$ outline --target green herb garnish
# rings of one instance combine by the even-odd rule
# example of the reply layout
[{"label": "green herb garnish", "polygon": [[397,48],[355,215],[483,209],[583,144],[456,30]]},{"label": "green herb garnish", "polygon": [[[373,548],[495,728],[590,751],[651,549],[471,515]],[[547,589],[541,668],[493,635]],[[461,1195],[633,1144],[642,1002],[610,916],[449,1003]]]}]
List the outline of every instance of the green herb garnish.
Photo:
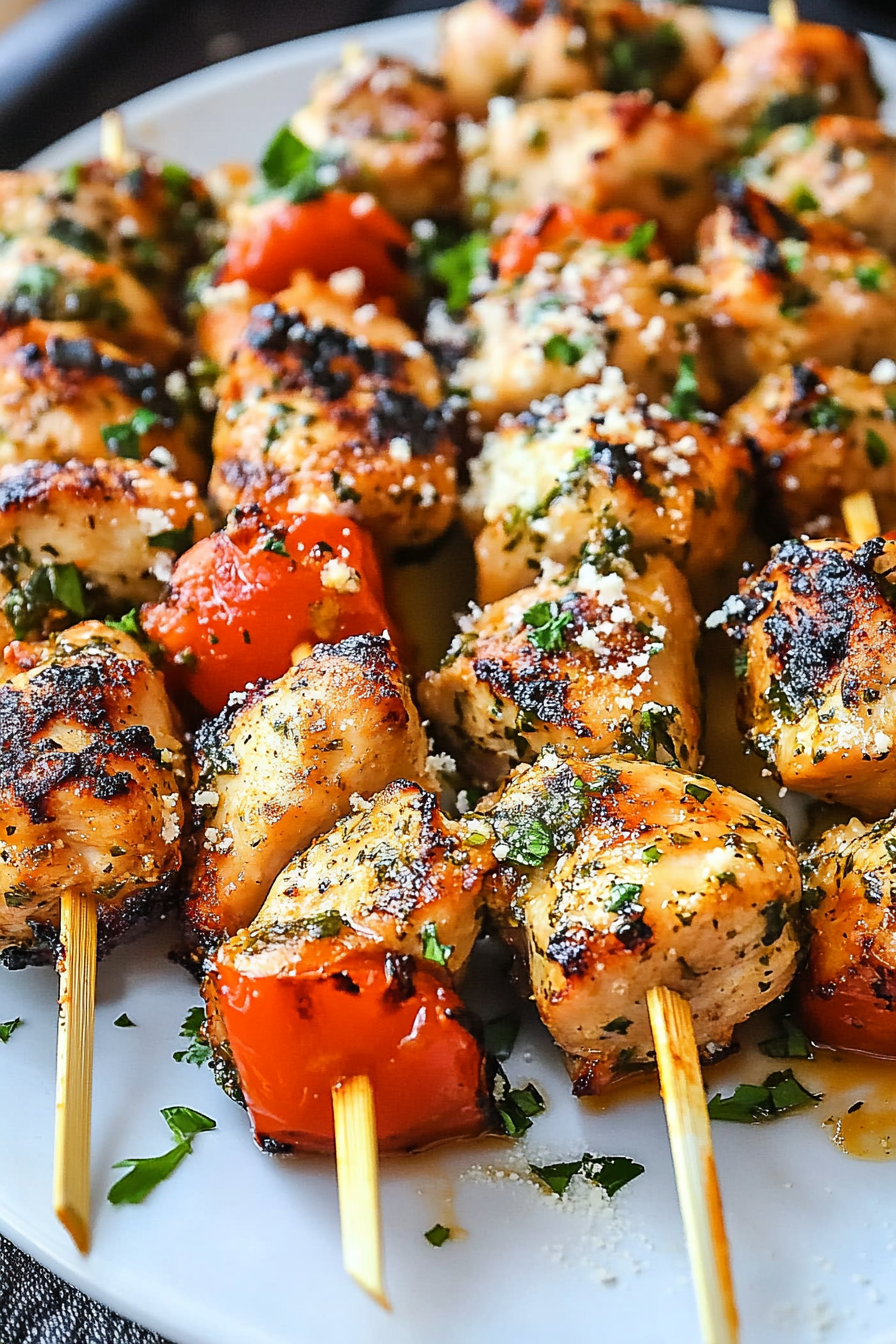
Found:
[{"label": "green herb garnish", "polygon": [[862,291],[867,292],[880,292],[883,286],[883,279],[888,263],[882,259],[876,262],[865,264],[857,264],[854,269],[854,276]]},{"label": "green herb garnish", "polygon": [[126,1013],[122,1013],[113,1023],[114,1026],[122,1028],[132,1028],[136,1026]]},{"label": "green herb garnish", "polygon": [[685,788],[685,793],[693,798],[700,803],[704,803],[710,795],[711,789],[690,782]]},{"label": "green herb garnish", "polygon": [[887,444],[880,434],[872,429],[867,429],[865,440],[866,455],[872,467],[879,468],[885,465],[890,460],[890,452]]},{"label": "green herb garnish", "polygon": [[284,124],[276,132],[264,151],[260,166],[262,175],[268,195],[281,195],[295,205],[320,197],[326,189],[319,179],[319,169],[331,163],[329,157],[309,147],[294,134],[288,125]]},{"label": "green herb garnish", "polygon": [[151,548],[172,550],[178,557],[193,546],[194,540],[194,521],[192,516],[183,528],[174,528],[157,533],[148,537],[148,543]]},{"label": "green herb garnish", "polygon": [[424,1234],[425,1239],[432,1245],[436,1247],[441,1247],[451,1236],[451,1230],[438,1222]]},{"label": "green herb garnish", "polygon": [[805,414],[805,419],[809,426],[815,429],[825,431],[841,431],[846,429],[851,423],[855,417],[855,411],[845,405],[833,396],[820,398]]},{"label": "green herb garnish", "polygon": [[759,1042],[758,1048],[764,1055],[775,1058],[794,1058],[811,1059],[813,1055],[811,1044],[805,1034],[792,1018],[784,1017],[782,1024],[782,1032],[779,1036]]},{"label": "green herb garnish", "polygon": [[817,211],[820,203],[810,189],[804,184],[799,184],[793,190],[788,203],[791,210],[798,213],[809,211]]},{"label": "green herb garnish", "polygon": [[161,1114],[175,1139],[175,1146],[167,1152],[156,1158],[125,1159],[113,1165],[113,1169],[130,1168],[126,1175],[119,1179],[108,1192],[107,1198],[111,1204],[141,1203],[153,1189],[169,1176],[192,1150],[192,1143],[197,1134],[215,1129],[216,1121],[188,1107],[177,1106],[162,1109]]},{"label": "green herb garnish", "polygon": [[709,1118],[740,1123],[758,1123],[815,1103],[821,1100],[821,1095],[809,1092],[794,1076],[792,1070],[786,1069],[768,1075],[761,1085],[739,1084],[731,1096],[725,1097],[717,1094],[708,1102]]},{"label": "green herb garnish", "polygon": [[40,625],[54,606],[59,606],[72,615],[83,619],[88,613],[88,601],[82,577],[76,565],[69,563],[64,564],[50,563],[34,569],[25,581],[11,590],[3,601],[3,610],[13,628],[17,638],[24,638]]},{"label": "green herb garnish", "polygon": [[47,235],[62,244],[80,252],[97,261],[103,260],[107,254],[107,247],[100,235],[93,230],[68,217],[60,216],[51,222],[47,228]]},{"label": "green herb garnish", "polygon": [[586,1153],[576,1161],[555,1163],[544,1166],[537,1166],[530,1163],[530,1170],[556,1194],[561,1197],[566,1191],[573,1177],[580,1173],[589,1181],[603,1189],[609,1198],[645,1171],[644,1166],[626,1157],[618,1156],[597,1156]]},{"label": "green herb garnish", "polygon": [[161,418],[158,414],[146,408],[141,407],[136,410],[128,420],[101,427],[101,435],[106,446],[114,455],[126,459],[139,460],[141,455],[140,448],[140,440]]},{"label": "green herb garnish", "polygon": [[205,1020],[205,1009],[201,1006],[195,1006],[189,1010],[178,1034],[191,1042],[185,1049],[174,1052],[173,1057],[176,1062],[185,1062],[199,1066],[210,1062],[212,1055],[211,1046],[200,1036]]},{"label": "green herb garnish", "polygon": [[421,930],[422,952],[424,959],[431,961],[441,966],[447,966],[451,954],[454,950],[453,946],[441,944],[435,923],[426,923]]},{"label": "green herb garnish", "polygon": [[531,1126],[533,1118],[543,1113],[545,1109],[545,1101],[533,1083],[529,1083],[523,1088],[511,1088],[507,1077],[502,1068],[497,1065],[493,1093],[494,1103],[503,1125],[505,1134],[515,1138],[527,1131]]},{"label": "green herb garnish", "polygon": [[692,421],[696,419],[700,406],[699,388],[696,373],[696,361],[693,355],[686,354],[681,357],[677,378],[668,403],[669,414],[674,418]]},{"label": "green herb garnish", "polygon": [[484,1023],[484,1038],[486,1051],[500,1062],[506,1061],[512,1053],[520,1026],[520,1018],[514,1013],[507,1013]]},{"label": "green herb garnish", "polygon": [[288,557],[289,553],[282,538],[272,532],[266,539],[263,545],[263,550],[283,556]]},{"label": "green herb garnish", "polygon": [[578,363],[585,353],[584,349],[569,339],[565,334],[555,332],[544,344],[542,348],[545,359],[549,362],[572,366]]},{"label": "green herb garnish", "polygon": [[527,634],[531,643],[544,652],[558,652],[563,649],[565,628],[572,622],[572,613],[568,611],[561,611],[557,601],[541,601],[529,608],[522,616],[523,623],[528,629]]},{"label": "green herb garnish", "polygon": [[473,232],[452,246],[434,253],[429,260],[428,267],[430,276],[446,288],[446,306],[450,312],[460,312],[468,305],[474,280],[487,273],[491,240],[486,232]]},{"label": "green herb garnish", "polygon": [[17,1018],[4,1022],[0,1023],[0,1042],[7,1044],[11,1036],[23,1023],[23,1019]]}]

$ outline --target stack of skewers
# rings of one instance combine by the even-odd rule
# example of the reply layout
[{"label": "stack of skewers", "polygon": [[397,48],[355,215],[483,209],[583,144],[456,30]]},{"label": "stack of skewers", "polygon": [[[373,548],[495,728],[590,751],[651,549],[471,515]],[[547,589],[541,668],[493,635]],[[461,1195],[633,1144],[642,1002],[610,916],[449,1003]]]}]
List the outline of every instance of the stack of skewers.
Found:
[{"label": "stack of skewers", "polygon": [[[4,625],[5,962],[12,967],[55,955],[61,972],[56,1209],[80,1247],[89,1248],[89,1122],[95,956],[147,921],[179,914],[202,987],[218,1080],[245,1099],[257,1143],[273,1152],[336,1151],[346,1267],[384,1305],[376,1155],[489,1132],[503,1092],[461,991],[464,970],[485,923],[507,941],[581,1097],[658,1068],[705,1340],[736,1340],[737,1316],[700,1068],[730,1051],[736,1026],[791,988],[807,1031],[819,1043],[896,1057],[896,966],[887,913],[892,873],[896,544],[883,530],[896,523],[896,143],[875,120],[880,98],[861,40],[799,19],[791,3],[776,0],[771,21],[723,56],[705,13],[689,6],[519,7],[469,0],[444,17],[438,79],[405,61],[351,50],[266,150],[259,180],[232,166],[200,181],[129,150],[116,117],[107,118],[102,161],[54,174],[5,174],[1,180],[0,535]],[[800,859],[785,825],[755,800],[701,774],[700,617],[735,639],[741,730],[780,784],[859,814],[818,836]],[[478,593],[439,667],[422,675],[414,631],[394,620],[394,582],[403,555],[436,550],[459,517],[474,541]],[[757,498],[759,531],[772,555],[721,602]],[[441,799],[426,728],[463,784],[457,809]],[[202,437],[215,404],[208,473]]]}]

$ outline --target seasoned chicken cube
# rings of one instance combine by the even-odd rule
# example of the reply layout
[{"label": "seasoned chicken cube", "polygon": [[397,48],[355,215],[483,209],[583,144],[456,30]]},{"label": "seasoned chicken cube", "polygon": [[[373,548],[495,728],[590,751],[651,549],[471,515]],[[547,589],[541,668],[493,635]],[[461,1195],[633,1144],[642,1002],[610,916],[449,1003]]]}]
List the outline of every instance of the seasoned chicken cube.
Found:
[{"label": "seasoned chicken cube", "polygon": [[99,949],[105,950],[137,923],[169,911],[175,903],[183,812],[180,789],[186,777],[179,729],[161,677],[133,638],[93,621],[75,626],[44,644],[11,644],[0,667],[0,787],[5,833],[0,853],[0,961],[11,968],[52,960],[57,950],[60,896],[69,889],[97,902]]},{"label": "seasoned chicken cube", "polygon": [[117,346],[84,338],[72,339],[67,325],[32,321],[0,333],[0,466],[39,461],[67,463],[74,459],[90,463],[102,457],[144,458],[150,456],[163,467],[173,466],[179,475],[202,483],[208,474],[203,459],[179,427],[180,409],[164,390],[164,381],[153,365],[134,361]]},{"label": "seasoned chicken cube", "polygon": [[753,190],[738,183],[725,203],[703,222],[698,234],[699,261],[708,282],[707,311],[710,327],[704,338],[719,376],[732,398],[741,395],[762,375],[814,356],[824,364],[839,364],[867,371],[894,351],[893,332],[896,321],[896,269],[885,255],[863,244],[860,239],[828,221],[801,222]]},{"label": "seasoned chicken cube", "polygon": [[427,673],[419,691],[420,706],[472,782],[492,789],[521,761],[532,761],[543,746],[561,745],[576,756],[616,751],[693,767],[700,763],[701,697],[695,662],[698,622],[684,578],[667,558],[653,555],[642,561],[605,552],[586,558],[571,577],[562,582],[543,580],[462,619],[461,628],[437,671]]},{"label": "seasoned chicken cube", "polygon": [[714,202],[713,173],[720,160],[719,146],[713,133],[695,119],[663,103],[653,104],[649,94],[593,92],[570,99],[544,99],[516,106],[505,98],[492,101],[486,128],[472,126],[461,135],[460,144],[465,166],[463,187],[468,218],[473,224],[502,223],[526,208],[562,202],[592,211],[623,206],[657,222],[673,257],[680,260],[691,254],[696,224],[712,210]]},{"label": "seasoned chicken cube", "polygon": [[427,741],[390,642],[382,636],[355,636],[334,645],[319,645],[280,679],[233,694],[225,711],[202,726],[196,736],[193,804],[197,851],[192,868],[187,913],[201,942],[214,943],[248,925],[261,908],[274,880],[288,861],[350,810],[352,795],[368,796],[399,776],[427,784]]},{"label": "seasoned chicken cube", "polygon": [[711,620],[737,641],[736,670],[740,678],[738,720],[748,740],[785,787],[853,808],[864,818],[877,818],[896,806],[896,776],[891,765],[896,729],[896,587],[896,542],[877,537],[859,547],[847,541],[790,540],[778,547],[765,567],[740,582],[739,590]]},{"label": "seasoned chicken cube", "polygon": [[813,1040],[825,1045],[896,1058],[896,935],[892,919],[894,878],[896,874],[896,816],[891,815],[869,827],[854,817],[848,824],[831,827],[811,846],[803,861],[804,901],[809,910],[810,937],[807,963],[797,982],[799,1016]]},{"label": "seasoned chicken cube", "polygon": [[523,100],[545,97],[569,98],[589,89],[604,88],[615,92],[645,88],[673,102],[682,102],[716,66],[723,52],[707,12],[697,5],[658,3],[647,9],[631,0],[599,0],[583,6],[570,0],[551,5],[523,0],[508,4],[487,0],[468,0],[445,11],[438,60],[455,110],[483,119],[492,96],[510,95]]},{"label": "seasoned chicken cube", "polygon": [[756,455],[762,485],[770,492],[767,511],[780,534],[823,536],[846,535],[839,507],[844,496],[864,489],[872,492],[883,531],[896,527],[896,391],[867,375],[809,360],[766,375],[750,392],[729,410],[723,424],[732,438],[740,438]]},{"label": "seasoned chicken cube", "polygon": [[303,512],[343,513],[364,524],[387,549],[421,546],[438,538],[452,522],[456,507],[456,448],[449,437],[436,370],[431,359],[406,325],[369,307],[353,314],[325,285],[307,281],[275,302],[254,308],[232,361],[217,386],[220,399],[213,439],[214,466],[208,491],[221,511],[253,503],[284,517]]},{"label": "seasoned chicken cube", "polygon": [[323,73],[315,80],[310,102],[292,117],[291,127],[297,137],[308,146],[332,159],[338,172],[337,183],[350,190],[371,192],[394,216],[409,223],[422,217],[439,218],[456,214],[459,205],[460,171],[452,112],[441,80],[400,58],[365,53],[360,47],[345,47],[342,68]]},{"label": "seasoned chicken cube", "polygon": [[758,27],[727,51],[719,67],[694,91],[688,109],[716,130],[731,148],[749,153],[777,129],[792,123],[810,122],[823,113],[875,118],[882,97],[873,74],[867,49],[861,37],[838,27],[802,22],[792,28],[775,24]]},{"label": "seasoned chicken cube", "polygon": [[455,992],[451,980],[461,972],[481,926],[481,877],[494,863],[483,822],[454,824],[440,815],[434,795],[399,779],[356,810],[284,868],[253,923],[217,950],[203,990],[209,1004],[209,1032],[223,1072],[234,1065],[259,1145],[276,1150],[333,1149],[332,1087],[347,1075],[362,1074],[372,1079],[380,1148],[406,1149],[483,1131],[492,1115],[479,1027]]},{"label": "seasoned chicken cube", "polygon": [[0,230],[6,235],[48,236],[99,261],[109,261],[131,272],[140,282],[155,291],[169,292],[189,267],[202,260],[215,236],[214,205],[202,182],[180,166],[126,151],[124,169],[118,170],[102,159],[74,164],[63,170],[24,170],[0,172]]},{"label": "seasoned chicken cube", "polygon": [[102,341],[114,342],[133,355],[167,369],[182,345],[182,337],[169,325],[157,299],[128,272],[110,262],[101,261],[51,238],[20,236],[0,241],[0,314],[6,324],[17,325],[37,319],[66,324],[68,337],[89,336]]},{"label": "seasoned chicken cube", "polygon": [[742,172],[756,189],[793,214],[825,217],[862,234],[868,244],[892,255],[896,254],[896,139],[876,120],[841,115],[821,117],[805,125],[784,126],[773,134],[758,155],[741,166]]},{"label": "seasoned chicken cube", "polygon": [[471,462],[472,485],[463,502],[465,518],[475,540],[480,603],[491,602],[529,584],[539,565],[546,559],[568,566],[589,539],[618,524],[629,530],[638,549],[663,553],[682,564],[688,576],[703,575],[717,567],[735,547],[749,508],[750,459],[745,447],[729,443],[714,424],[672,419],[662,406],[650,405],[625,386],[618,369],[607,368],[599,382],[535,404],[530,412],[504,422],[486,438],[481,456]]},{"label": "seasoned chicken cube", "polygon": [[65,465],[37,461],[0,469],[0,571],[14,585],[3,601],[3,610],[20,639],[39,629],[56,603],[75,617],[116,607],[127,608],[158,598],[180,552],[211,531],[211,521],[195,487],[150,464],[113,459],[89,464],[74,460]]},{"label": "seasoned chicken cube", "polygon": [[[691,269],[673,267],[652,241],[656,225],[626,210],[591,216],[552,206],[522,215],[501,247],[497,277],[490,282],[476,282],[476,297],[462,321],[450,324],[443,304],[436,303],[430,311],[427,333],[429,347],[442,350],[452,390],[464,395],[482,427],[492,428],[501,414],[524,412],[532,401],[592,382],[610,361],[649,398],[657,399],[673,390],[684,354],[695,356],[704,404],[715,405],[719,391],[702,357],[697,323],[702,313],[702,277]],[[516,259],[520,238],[544,244],[537,253]],[[592,236],[604,225],[605,239]]]},{"label": "seasoned chicken cube", "polygon": [[490,911],[527,965],[536,1007],[567,1061],[576,1095],[590,1095],[653,1065],[655,1059],[646,1001],[648,987],[664,985],[689,999],[698,1046],[707,1062],[719,1057],[730,1047],[733,1027],[786,990],[795,970],[798,939],[792,925],[799,909],[800,883],[797,857],[784,827],[751,799],[708,778],[614,756],[582,760],[548,749],[534,766],[520,766],[497,799],[482,805],[494,829],[500,868],[484,881]]}]

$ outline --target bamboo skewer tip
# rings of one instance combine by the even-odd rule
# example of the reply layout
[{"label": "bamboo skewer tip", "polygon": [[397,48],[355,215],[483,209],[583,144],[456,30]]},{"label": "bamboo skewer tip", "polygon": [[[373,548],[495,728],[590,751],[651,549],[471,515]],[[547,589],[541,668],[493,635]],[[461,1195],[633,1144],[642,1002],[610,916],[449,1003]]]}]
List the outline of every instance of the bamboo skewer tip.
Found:
[{"label": "bamboo skewer tip", "polygon": [[841,511],[850,541],[857,545],[861,545],[872,538],[880,535],[880,525],[874,499],[870,492],[866,490],[857,492],[843,498],[841,505]]},{"label": "bamboo skewer tip", "polygon": [[90,1154],[97,931],[96,902],[91,898],[68,892],[62,896],[60,930],[63,953],[61,964],[57,1056],[53,1199],[54,1213],[72,1237],[77,1249],[86,1255],[90,1248]]},{"label": "bamboo skewer tip", "polygon": [[384,1287],[378,1163],[378,1147],[374,1096],[370,1079],[362,1074],[342,1080],[332,1090],[339,1204],[344,1266],[348,1274],[385,1310],[392,1311]]},{"label": "bamboo skewer tip", "polygon": [[111,167],[116,170],[123,170],[126,165],[127,153],[127,142],[123,117],[118,109],[108,109],[102,115],[100,125],[100,157]]},{"label": "bamboo skewer tip", "polygon": [[770,0],[769,7],[769,17],[773,26],[783,31],[791,31],[797,27],[799,22],[799,14],[796,0]]},{"label": "bamboo skewer tip", "polygon": [[738,1344],[739,1326],[727,1238],[704,1089],[690,1007],[682,996],[664,987],[650,987],[647,998],[681,1211],[693,1277],[704,1344]]}]

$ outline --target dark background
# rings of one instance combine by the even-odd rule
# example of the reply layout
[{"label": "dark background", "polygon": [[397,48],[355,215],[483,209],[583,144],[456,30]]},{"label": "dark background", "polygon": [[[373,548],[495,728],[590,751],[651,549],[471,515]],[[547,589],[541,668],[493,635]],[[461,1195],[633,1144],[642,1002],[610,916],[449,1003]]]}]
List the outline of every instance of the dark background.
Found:
[{"label": "dark background", "polygon": [[[0,39],[0,167],[12,167],[111,106],[182,75],[231,56],[320,31],[412,11],[439,7],[436,0],[183,0],[47,0]],[[896,6],[884,0],[875,4],[850,0],[800,0],[802,15],[896,37]],[[729,0],[734,8],[763,11],[763,0]]]},{"label": "dark background", "polygon": [[[399,14],[439,7],[439,0],[46,0],[0,38],[0,168],[12,167],[108,108],[173,79],[223,59],[312,33]],[[165,1344],[161,1340],[84,1298],[0,1238],[0,1343],[5,1344]],[[800,0],[801,15],[896,38],[896,6],[889,0],[875,4],[838,0]],[[729,0],[731,7],[758,12],[767,8],[761,0]]]}]

